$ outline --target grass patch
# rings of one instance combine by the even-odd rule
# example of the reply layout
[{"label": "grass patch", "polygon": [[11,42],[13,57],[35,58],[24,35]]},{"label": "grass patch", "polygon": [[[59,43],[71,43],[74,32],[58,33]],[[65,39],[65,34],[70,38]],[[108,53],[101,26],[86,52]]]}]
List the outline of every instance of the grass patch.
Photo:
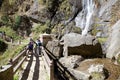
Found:
[{"label": "grass patch", "polygon": [[6,50],[4,54],[0,55],[0,66],[3,65],[5,65],[9,62],[10,58],[14,58],[17,54],[19,54],[22,49],[23,51],[23,49],[25,45],[9,45],[10,48]]},{"label": "grass patch", "polygon": [[32,30],[33,34],[34,32],[34,39],[37,39],[39,36],[39,34],[45,33],[48,28],[47,29],[47,24],[44,25],[38,24],[37,25],[36,24]]},{"label": "grass patch", "polygon": [[102,26],[99,24],[94,24],[93,26],[92,33],[94,36],[99,32],[101,31],[96,29],[98,28],[96,27]]},{"label": "grass patch", "polygon": [[107,38],[98,38],[98,41],[101,43],[105,43],[107,40]]},{"label": "grass patch", "polygon": [[17,74],[15,75],[14,76],[14,80],[19,80],[19,76]]}]

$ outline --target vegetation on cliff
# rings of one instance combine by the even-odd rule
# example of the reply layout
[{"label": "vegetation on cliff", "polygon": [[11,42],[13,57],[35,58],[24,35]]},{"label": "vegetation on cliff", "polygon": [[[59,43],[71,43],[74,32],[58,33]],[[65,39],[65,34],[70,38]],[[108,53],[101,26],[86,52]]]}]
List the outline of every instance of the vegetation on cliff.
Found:
[{"label": "vegetation on cliff", "polygon": [[115,5],[113,5],[111,12],[112,17],[111,18],[111,25],[115,24],[120,18],[120,1],[118,0]]},{"label": "vegetation on cliff", "polygon": [[1,39],[0,40],[0,55],[7,49],[8,45]]}]

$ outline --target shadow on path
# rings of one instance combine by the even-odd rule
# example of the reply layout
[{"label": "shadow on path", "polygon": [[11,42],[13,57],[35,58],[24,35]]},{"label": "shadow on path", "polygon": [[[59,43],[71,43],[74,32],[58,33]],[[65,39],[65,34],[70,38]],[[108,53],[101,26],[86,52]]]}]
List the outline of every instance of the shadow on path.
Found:
[{"label": "shadow on path", "polygon": [[32,80],[39,80],[39,74],[40,70],[39,72],[40,63],[39,60],[40,62],[39,57],[36,57],[36,62],[34,70],[33,76]]},{"label": "shadow on path", "polygon": [[32,56],[31,54],[30,59],[26,68],[24,71],[24,72],[22,76],[21,80],[27,80],[27,79],[29,75],[30,69],[32,65],[33,59],[33,54]]}]

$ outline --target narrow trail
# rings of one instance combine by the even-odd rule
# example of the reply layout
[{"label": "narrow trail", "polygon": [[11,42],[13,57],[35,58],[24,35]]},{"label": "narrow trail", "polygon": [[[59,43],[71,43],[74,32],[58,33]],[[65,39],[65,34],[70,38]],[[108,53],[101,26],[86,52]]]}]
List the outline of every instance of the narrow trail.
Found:
[{"label": "narrow trail", "polygon": [[21,76],[23,76],[18,80],[49,80],[48,77],[47,72],[44,67],[44,63],[42,57],[35,57],[34,55],[30,55],[32,56],[28,56],[30,57],[28,58],[27,59],[24,63],[22,67],[23,67],[23,71]]}]

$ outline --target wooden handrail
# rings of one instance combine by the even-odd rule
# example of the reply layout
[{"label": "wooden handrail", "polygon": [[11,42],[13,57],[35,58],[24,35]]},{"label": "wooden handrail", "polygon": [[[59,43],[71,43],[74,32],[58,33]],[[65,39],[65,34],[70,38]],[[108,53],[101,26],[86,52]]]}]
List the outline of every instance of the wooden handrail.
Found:
[{"label": "wooden handrail", "polygon": [[[61,72],[61,74],[63,74],[65,76],[70,77],[74,80],[77,80],[75,76],[69,72],[69,71],[66,67],[62,66],[64,65],[60,63],[62,62],[58,62],[60,61],[51,53],[53,52],[51,52],[45,47],[44,47],[47,54],[53,59],[56,64],[56,66],[57,70]],[[66,79],[65,78],[65,80],[66,80]]]},{"label": "wooden handrail", "polygon": [[21,57],[26,55],[26,50],[23,50],[22,52],[17,55],[19,56],[14,57],[16,58],[10,59],[9,63],[10,61],[10,65],[11,63],[13,67],[15,66],[18,61]]},{"label": "wooden handrail", "polygon": [[15,74],[19,68],[20,68],[22,64],[25,60],[27,56],[26,55],[27,49],[25,49],[19,53],[18,56],[14,57],[16,58],[10,59],[9,64],[11,64],[13,68],[13,73]]},{"label": "wooden handrail", "polygon": [[[27,49],[25,49],[21,51],[15,58],[11,59],[10,60],[7,66],[6,64],[5,67],[1,70],[0,75],[0,80],[13,80],[13,77],[14,75],[21,66],[25,60],[26,59],[26,55]],[[8,77],[6,77],[7,74]]]},{"label": "wooden handrail", "polygon": [[21,66],[24,61],[25,61],[26,57],[25,55],[22,60],[18,63],[19,64],[15,66],[13,73],[15,74],[17,71]]}]

